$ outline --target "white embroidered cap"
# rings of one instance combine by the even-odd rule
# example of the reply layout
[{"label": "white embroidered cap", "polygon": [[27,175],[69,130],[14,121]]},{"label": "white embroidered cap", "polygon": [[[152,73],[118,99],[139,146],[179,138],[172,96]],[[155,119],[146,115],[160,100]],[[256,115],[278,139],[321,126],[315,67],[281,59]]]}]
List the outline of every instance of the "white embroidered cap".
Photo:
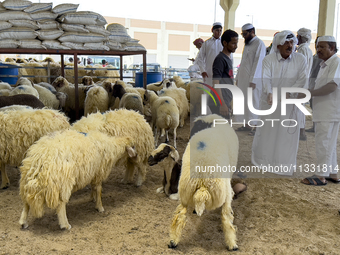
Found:
[{"label": "white embroidered cap", "polygon": [[242,26],[242,31],[247,30],[254,28],[254,26],[250,23],[248,23]]},{"label": "white embroidered cap", "polygon": [[336,40],[334,36],[320,36],[319,38],[318,36],[317,42],[336,42]]}]

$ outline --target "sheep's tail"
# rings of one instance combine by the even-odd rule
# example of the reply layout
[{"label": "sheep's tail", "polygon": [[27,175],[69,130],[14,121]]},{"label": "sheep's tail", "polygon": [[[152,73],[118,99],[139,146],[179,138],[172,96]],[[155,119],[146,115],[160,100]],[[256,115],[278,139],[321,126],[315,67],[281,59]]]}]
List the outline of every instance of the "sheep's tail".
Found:
[{"label": "sheep's tail", "polygon": [[171,125],[172,119],[171,115],[167,115],[166,118],[165,122],[166,120],[166,125],[169,127]]},{"label": "sheep's tail", "polygon": [[23,188],[20,188],[20,192],[21,194],[22,200],[28,203],[30,207],[30,212],[33,216],[38,218],[43,216],[44,213],[45,195],[44,196],[45,190],[39,185],[39,181],[35,179],[33,179],[26,183]]},{"label": "sheep's tail", "polygon": [[201,216],[203,213],[205,209],[205,205],[208,200],[211,200],[211,196],[207,188],[203,187],[200,187],[195,193],[193,197],[195,208],[195,210],[198,216]]}]

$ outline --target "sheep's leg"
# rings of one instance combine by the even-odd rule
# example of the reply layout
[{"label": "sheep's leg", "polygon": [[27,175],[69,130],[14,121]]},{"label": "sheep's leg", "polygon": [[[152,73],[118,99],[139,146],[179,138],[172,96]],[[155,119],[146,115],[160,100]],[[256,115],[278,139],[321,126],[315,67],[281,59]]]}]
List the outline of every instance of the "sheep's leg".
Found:
[{"label": "sheep's leg", "polygon": [[136,166],[138,167],[138,174],[136,184],[136,186],[141,186],[144,181],[145,181],[146,175],[146,169],[147,159],[145,163],[144,161],[141,165]]},{"label": "sheep's leg", "polygon": [[233,212],[231,206],[233,190],[232,189],[230,183],[227,186],[228,189],[227,194],[228,194],[225,202],[223,206],[222,207],[222,225],[226,243],[228,251],[229,250],[236,250],[239,248],[238,247],[236,243],[237,238],[236,237],[236,228],[233,224]]},{"label": "sheep's leg", "polygon": [[169,133],[168,135],[169,131],[170,130],[167,130],[165,131],[166,137],[165,143],[169,143]]},{"label": "sheep's leg", "polygon": [[21,215],[19,222],[20,226],[21,224],[22,229],[26,229],[28,227],[27,220],[28,215],[29,211],[29,207],[28,203],[24,203],[24,207],[22,212]]},{"label": "sheep's leg", "polygon": [[181,116],[180,119],[180,127],[183,127],[185,122],[184,117],[185,116]]},{"label": "sheep's leg", "polygon": [[95,208],[100,212],[104,212],[104,208],[103,207],[101,198],[102,194],[102,184],[96,184],[98,185],[93,185],[93,189],[97,190],[96,191],[95,193],[96,195],[96,203]]},{"label": "sheep's leg", "polygon": [[157,149],[158,140],[159,138],[158,127],[156,127],[155,134],[155,146]]},{"label": "sheep's leg", "polygon": [[174,136],[174,147],[177,148],[176,145],[176,132],[177,128],[174,128],[174,132],[173,130]]},{"label": "sheep's leg", "polygon": [[10,183],[7,175],[5,166],[7,166],[2,162],[0,162],[1,175],[2,179],[1,187],[0,188],[3,189],[7,189],[9,187]]},{"label": "sheep's leg", "polygon": [[179,193],[175,193],[173,194],[172,194],[168,197],[172,200],[177,200],[175,201],[179,200]]},{"label": "sheep's leg", "polygon": [[186,223],[186,218],[187,208],[185,207],[181,204],[179,204],[176,209],[172,222],[170,229],[170,244],[167,246],[170,248],[176,248],[180,240],[181,235]]},{"label": "sheep's leg", "polygon": [[57,208],[57,212],[59,224],[61,229],[71,230],[71,226],[68,221],[66,213],[66,202],[61,202]]},{"label": "sheep's leg", "polygon": [[126,171],[125,169],[125,174],[124,178],[122,182],[126,184],[128,183],[132,183],[133,181],[134,170],[135,168],[133,163],[128,160],[127,159]]},{"label": "sheep's leg", "polygon": [[156,193],[164,193],[164,187],[163,186],[159,188],[157,188]]}]

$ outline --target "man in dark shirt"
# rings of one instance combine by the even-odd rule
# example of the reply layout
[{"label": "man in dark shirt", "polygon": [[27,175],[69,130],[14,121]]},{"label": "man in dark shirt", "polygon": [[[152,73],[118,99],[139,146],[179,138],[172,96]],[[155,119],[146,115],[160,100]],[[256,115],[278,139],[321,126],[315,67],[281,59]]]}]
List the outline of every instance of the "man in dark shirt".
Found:
[{"label": "man in dark shirt", "polygon": [[[237,48],[238,40],[238,35],[235,31],[231,30],[226,30],[223,34],[221,38],[221,42],[223,46],[223,50],[217,55],[213,63],[213,84],[234,84],[233,67],[233,62],[231,57],[231,53],[234,53]],[[210,97],[208,104],[210,109],[213,113],[219,114],[224,117],[228,119],[230,118],[231,110],[232,92],[228,89],[224,89],[216,88],[216,91],[219,95],[223,105],[215,104]]]}]

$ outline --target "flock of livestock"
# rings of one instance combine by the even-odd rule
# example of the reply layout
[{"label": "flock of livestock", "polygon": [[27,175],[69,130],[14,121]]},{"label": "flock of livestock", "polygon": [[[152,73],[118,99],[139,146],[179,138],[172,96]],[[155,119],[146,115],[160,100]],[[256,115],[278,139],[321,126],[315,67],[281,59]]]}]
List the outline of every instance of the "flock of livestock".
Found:
[{"label": "flock of livestock", "polygon": [[[180,201],[171,223],[169,248],[175,248],[179,243],[182,230],[185,226],[188,207],[193,207],[197,215],[201,216],[204,211],[222,207],[222,225],[228,250],[237,250],[236,237],[236,229],[233,224],[233,214],[231,206],[233,192],[230,182],[231,176],[224,178],[218,174],[212,178],[207,178],[207,173],[193,171],[194,166],[229,165],[236,167],[238,155],[238,139],[233,129],[227,125],[212,126],[213,120],[222,117],[214,115],[196,117],[182,160],[176,148],[176,131],[183,126],[188,115],[200,112],[199,106],[193,102],[200,102],[203,84],[199,81],[186,83],[179,77],[148,85],[147,89],[134,87],[114,78],[103,79],[95,82],[91,76],[85,75],[78,87],[81,120],[75,120],[75,86],[68,80],[60,76],[50,84],[43,82],[36,83],[33,79],[19,78],[17,84],[12,86],[6,83],[0,83],[0,146],[1,188],[6,189],[11,184],[6,172],[6,165],[19,166],[21,175],[20,180],[20,194],[23,204],[23,209],[19,222],[22,228],[28,228],[28,215],[42,217],[46,207],[56,210],[61,230],[71,228],[66,215],[66,206],[72,193],[89,185],[91,186],[91,196],[95,202],[95,208],[100,212],[104,211],[101,199],[102,182],[107,179],[112,169],[119,165],[125,166],[124,183],[132,183],[136,172],[135,186],[141,186],[145,179],[148,166],[159,164],[164,168],[163,186],[156,191],[163,192],[171,199]],[[158,144],[159,136],[166,136],[166,143]],[[169,132],[172,145],[169,143]]]}]

